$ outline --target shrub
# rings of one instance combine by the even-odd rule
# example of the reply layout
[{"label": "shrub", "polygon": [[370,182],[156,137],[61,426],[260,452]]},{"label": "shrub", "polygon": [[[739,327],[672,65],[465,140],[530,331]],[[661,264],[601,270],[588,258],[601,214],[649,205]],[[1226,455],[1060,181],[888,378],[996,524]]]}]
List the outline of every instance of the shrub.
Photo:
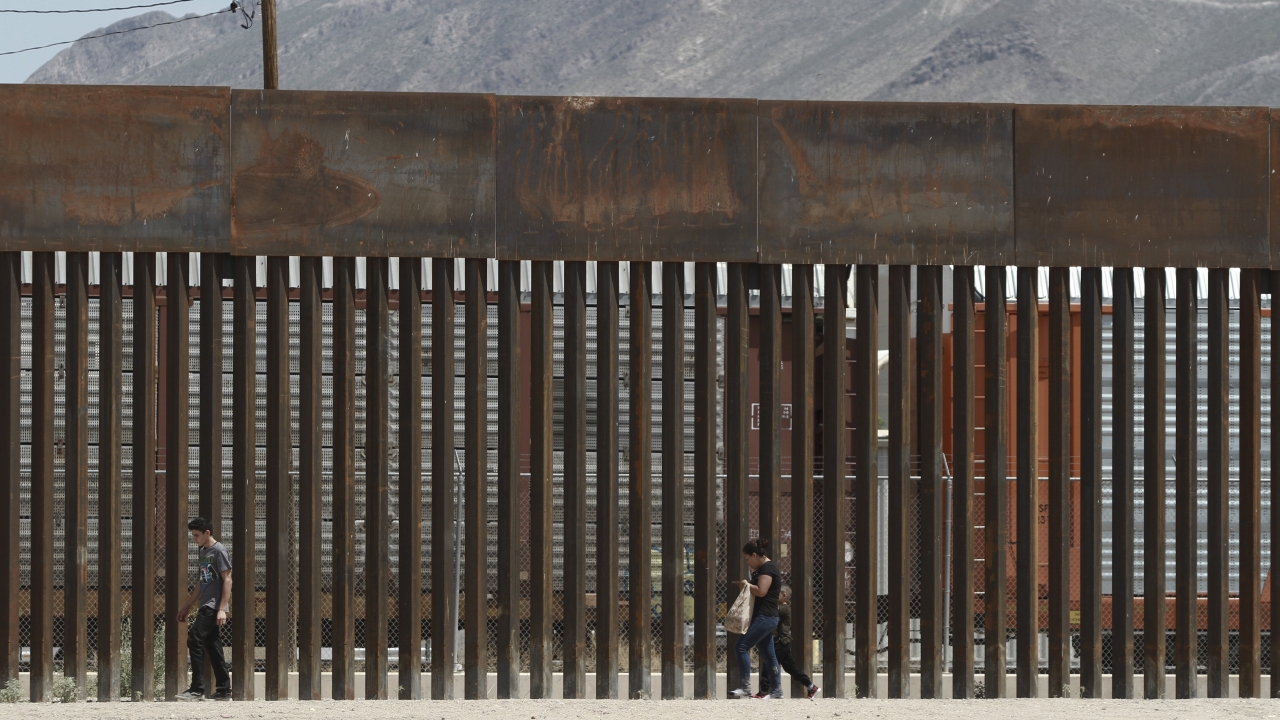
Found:
[{"label": "shrub", "polygon": [[0,703],[15,704],[23,701],[21,687],[17,679],[11,679],[0,691]]},{"label": "shrub", "polygon": [[80,698],[79,687],[75,678],[59,675],[54,678],[51,691],[53,702],[68,703],[78,702]]}]

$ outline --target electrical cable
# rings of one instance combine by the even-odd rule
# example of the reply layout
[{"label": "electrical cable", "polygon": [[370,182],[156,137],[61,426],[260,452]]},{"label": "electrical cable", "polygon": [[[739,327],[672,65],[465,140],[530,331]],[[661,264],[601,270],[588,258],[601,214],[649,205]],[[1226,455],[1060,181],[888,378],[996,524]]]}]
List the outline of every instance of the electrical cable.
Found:
[{"label": "electrical cable", "polygon": [[0,52],[0,56],[6,56],[71,44],[86,40],[96,39],[125,34],[143,30],[182,23],[194,20],[198,20],[219,15],[236,12],[236,8],[232,8],[203,15],[191,16],[145,26],[81,37],[75,40],[64,41],[45,45],[4,52]]},{"label": "electrical cable", "polygon": [[192,2],[197,0],[169,0],[150,4],[103,8],[60,10],[34,10],[0,9],[0,14],[75,14],[120,11],[140,9],[146,9]]}]

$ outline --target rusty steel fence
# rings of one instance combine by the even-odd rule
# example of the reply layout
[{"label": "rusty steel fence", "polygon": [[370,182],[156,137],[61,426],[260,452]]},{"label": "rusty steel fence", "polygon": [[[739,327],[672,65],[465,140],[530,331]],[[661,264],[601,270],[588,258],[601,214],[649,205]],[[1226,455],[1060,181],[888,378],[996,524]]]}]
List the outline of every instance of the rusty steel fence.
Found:
[{"label": "rusty steel fence", "polygon": [[32,700],[49,700],[56,670],[116,701],[125,675],[135,699],[171,698],[186,686],[186,629],[176,617],[193,579],[187,519],[200,513],[221,529],[235,566],[228,638],[236,699],[269,699],[439,698],[478,697],[721,697],[741,681],[722,617],[746,568],[738,549],[753,536],[772,539],[793,592],[793,655],[830,696],[1064,696],[1164,697],[1168,671],[1176,697],[1274,696],[1280,605],[1270,602],[1270,545],[1280,514],[1271,513],[1271,294],[1280,281],[1278,117],[1266,108],[1035,106],[252,91],[217,88],[0,86],[0,308],[0,530],[0,681],[28,673]]}]

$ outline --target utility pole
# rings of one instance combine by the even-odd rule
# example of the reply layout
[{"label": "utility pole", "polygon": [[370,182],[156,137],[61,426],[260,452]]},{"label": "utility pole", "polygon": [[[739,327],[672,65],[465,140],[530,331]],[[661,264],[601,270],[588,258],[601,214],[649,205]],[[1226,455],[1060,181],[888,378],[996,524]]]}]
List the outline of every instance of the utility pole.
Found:
[{"label": "utility pole", "polygon": [[261,8],[262,14],[263,42],[264,72],[264,89],[275,90],[279,88],[276,28],[276,5],[275,0],[262,0]]}]

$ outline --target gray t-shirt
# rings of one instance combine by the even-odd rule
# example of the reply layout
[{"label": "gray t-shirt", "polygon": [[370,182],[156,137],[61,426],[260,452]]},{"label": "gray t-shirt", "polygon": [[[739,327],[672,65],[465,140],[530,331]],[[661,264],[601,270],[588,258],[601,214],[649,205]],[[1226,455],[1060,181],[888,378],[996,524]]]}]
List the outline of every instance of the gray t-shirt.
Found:
[{"label": "gray t-shirt", "polygon": [[221,598],[222,584],[222,573],[232,568],[229,556],[221,542],[215,542],[210,548],[199,548],[198,555],[198,566],[200,590],[199,608],[209,608],[218,609]]}]

